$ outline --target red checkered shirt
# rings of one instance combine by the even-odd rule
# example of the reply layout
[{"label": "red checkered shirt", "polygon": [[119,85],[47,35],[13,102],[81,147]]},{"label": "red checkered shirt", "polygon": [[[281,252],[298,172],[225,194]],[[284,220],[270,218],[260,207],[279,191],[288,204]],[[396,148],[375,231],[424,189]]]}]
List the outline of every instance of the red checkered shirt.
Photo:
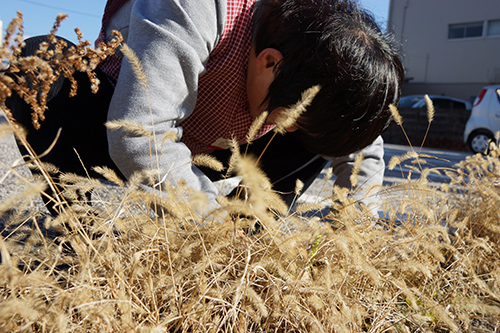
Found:
[{"label": "red checkered shirt", "polygon": [[[255,0],[227,0],[227,13],[224,29],[221,37],[216,46],[211,52],[205,67],[207,71],[199,78],[198,87],[198,93],[196,106],[191,115],[180,123],[183,130],[182,142],[188,146],[193,154],[208,153],[216,149],[227,149],[230,139],[236,139],[240,144],[245,142],[245,138],[253,120],[249,112],[249,107],[246,92],[246,76],[249,54],[251,46],[251,38]],[[99,66],[107,74],[113,84],[116,83],[122,58],[116,55],[108,59]],[[105,19],[112,16],[106,10],[116,10],[126,1],[122,0],[109,0],[106,6],[105,14],[103,18],[103,28],[96,43],[104,40]],[[271,130],[274,126],[266,125],[257,133],[257,138]],[[120,3],[118,7],[114,3]]]}]

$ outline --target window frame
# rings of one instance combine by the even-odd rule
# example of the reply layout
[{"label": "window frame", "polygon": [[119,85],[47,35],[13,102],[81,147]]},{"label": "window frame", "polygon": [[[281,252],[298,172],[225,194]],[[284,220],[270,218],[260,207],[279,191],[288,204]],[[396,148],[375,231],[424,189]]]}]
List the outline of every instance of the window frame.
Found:
[{"label": "window frame", "polygon": [[[451,41],[457,40],[472,39],[477,39],[484,38],[486,26],[485,21],[473,21],[475,22],[462,23],[452,24],[448,24],[448,32],[447,39]],[[478,28],[479,26],[480,24],[481,26],[481,35],[477,36],[466,36],[467,32],[467,28]],[[463,36],[461,37],[453,37],[455,38],[450,37],[451,29],[453,28],[463,28]]]},{"label": "window frame", "polygon": [[[477,21],[462,23],[458,23],[448,24],[447,37],[447,41],[454,41],[469,40],[491,38],[500,38],[500,18],[496,19],[490,19],[481,21]],[[467,32],[467,27],[472,28],[478,28],[480,23],[482,25],[481,32],[481,36],[466,36]],[[461,37],[457,37],[451,38],[450,35],[452,28],[462,28],[463,32]],[[494,34],[490,33],[490,28],[493,24],[498,25],[497,27],[498,33]]]},{"label": "window frame", "polygon": [[491,20],[487,20],[486,22],[485,33],[485,37],[487,38],[491,38],[500,37],[500,29],[499,30],[497,34],[490,34],[490,27],[492,22],[496,22],[499,26],[499,29],[500,27],[500,19],[493,19]]}]

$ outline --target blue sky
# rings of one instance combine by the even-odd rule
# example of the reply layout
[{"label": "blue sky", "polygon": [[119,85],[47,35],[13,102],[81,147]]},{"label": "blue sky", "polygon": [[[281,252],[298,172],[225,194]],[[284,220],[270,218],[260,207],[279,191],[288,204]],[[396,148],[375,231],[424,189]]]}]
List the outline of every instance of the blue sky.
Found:
[{"label": "blue sky", "polygon": [[[73,30],[76,26],[83,32],[85,38],[93,42],[97,36],[100,28],[101,18],[106,1],[104,0],[0,0],[0,18],[3,22],[3,30],[16,15],[16,11],[22,11],[24,18],[25,34],[29,36],[39,35],[49,33],[58,13],[64,13],[69,15],[68,19],[63,22],[58,34],[72,41],[76,41],[76,36]],[[380,24],[385,27],[388,15],[389,0],[359,0],[361,6],[367,9],[373,13]]]}]

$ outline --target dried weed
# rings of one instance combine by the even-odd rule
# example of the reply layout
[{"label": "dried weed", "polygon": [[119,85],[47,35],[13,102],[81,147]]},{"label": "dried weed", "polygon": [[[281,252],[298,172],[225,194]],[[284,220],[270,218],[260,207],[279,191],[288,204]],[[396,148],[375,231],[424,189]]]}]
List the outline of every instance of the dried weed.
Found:
[{"label": "dried weed", "polygon": [[[237,199],[221,198],[220,207],[202,219],[192,211],[204,195],[192,193],[191,202],[186,202],[186,187],[163,185],[167,200],[141,187],[150,177],[148,173],[136,174],[125,184],[110,170],[101,167],[95,170],[122,189],[121,195],[110,194],[112,201],[82,202],[66,205],[58,217],[45,217],[45,226],[59,231],[56,237],[49,237],[39,228],[40,215],[27,217],[21,213],[7,217],[6,227],[14,228],[14,232],[3,232],[0,241],[0,330],[12,332],[31,331],[111,332],[116,331],[156,332],[345,332],[474,331],[479,318],[484,325],[497,330],[500,316],[500,270],[499,161],[497,157],[474,155],[447,172],[451,182],[432,188],[425,179],[430,170],[420,168],[423,177],[383,189],[387,198],[385,219],[375,219],[365,211],[357,209],[347,190],[336,188],[328,204],[336,209],[324,219],[304,218],[297,213],[289,213],[254,160],[241,154],[235,144],[230,168],[240,175],[245,193]],[[20,59],[22,25],[20,14],[8,28],[0,55],[10,60],[12,70],[38,69],[32,72],[38,82],[30,92],[22,81],[10,80],[4,73],[0,74],[0,102],[14,90],[32,103],[35,123],[43,120],[43,96],[48,82],[58,75],[70,75],[75,70],[91,70],[97,63],[81,60],[83,55],[96,60],[109,53],[112,47],[82,53],[82,47],[51,59],[44,50],[38,59]],[[77,193],[93,190],[108,191],[101,182],[66,174],[63,197],[78,198]],[[31,187],[0,206],[1,213],[16,205],[21,212],[28,210],[32,196],[44,190],[39,183],[24,179]],[[394,167],[409,159],[424,160],[425,156],[411,152],[389,163]],[[217,161],[201,157],[193,162],[219,168]],[[323,207],[302,204],[298,211],[310,212]],[[148,136],[132,124],[116,124]],[[396,109],[392,107],[396,121],[401,125]],[[10,129],[15,132],[20,130],[10,121]],[[52,70],[56,58],[59,72]],[[41,98],[34,98],[41,91]]]}]

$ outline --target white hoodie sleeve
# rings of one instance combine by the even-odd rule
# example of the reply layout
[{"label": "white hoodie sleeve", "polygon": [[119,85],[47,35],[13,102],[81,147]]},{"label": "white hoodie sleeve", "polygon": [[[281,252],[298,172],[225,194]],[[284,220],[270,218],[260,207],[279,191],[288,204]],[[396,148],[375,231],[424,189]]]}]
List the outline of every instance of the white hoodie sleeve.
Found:
[{"label": "white hoodie sleeve", "polygon": [[[380,208],[381,201],[377,193],[378,187],[383,184],[383,180],[385,167],[384,156],[383,140],[380,135],[372,144],[366,147],[359,152],[336,158],[324,157],[332,161],[332,170],[336,177],[335,185],[351,189],[353,195],[356,200],[359,200],[369,208],[373,213]],[[353,189],[351,185],[350,179],[355,162],[355,158],[358,153],[363,153],[363,158],[358,175],[358,182]]]},{"label": "white hoodie sleeve", "polygon": [[[131,8],[127,44],[137,55],[142,66],[146,81],[144,86],[125,57],[122,66],[108,114],[108,120],[130,120],[141,125],[153,134],[152,138],[130,134],[122,130],[108,130],[108,136],[110,155],[120,170],[127,178],[137,171],[154,169],[159,170],[158,179],[165,180],[176,186],[180,180],[184,182],[193,190],[205,192],[214,203],[217,192],[214,184],[199,170],[191,164],[191,153],[187,146],[179,141],[182,136],[182,129],[178,124],[192,113],[196,103],[199,77],[203,72],[205,64],[222,33],[226,12],[226,2],[210,0],[136,0]],[[162,134],[174,131],[178,138],[175,142],[170,141],[162,142]]]}]

